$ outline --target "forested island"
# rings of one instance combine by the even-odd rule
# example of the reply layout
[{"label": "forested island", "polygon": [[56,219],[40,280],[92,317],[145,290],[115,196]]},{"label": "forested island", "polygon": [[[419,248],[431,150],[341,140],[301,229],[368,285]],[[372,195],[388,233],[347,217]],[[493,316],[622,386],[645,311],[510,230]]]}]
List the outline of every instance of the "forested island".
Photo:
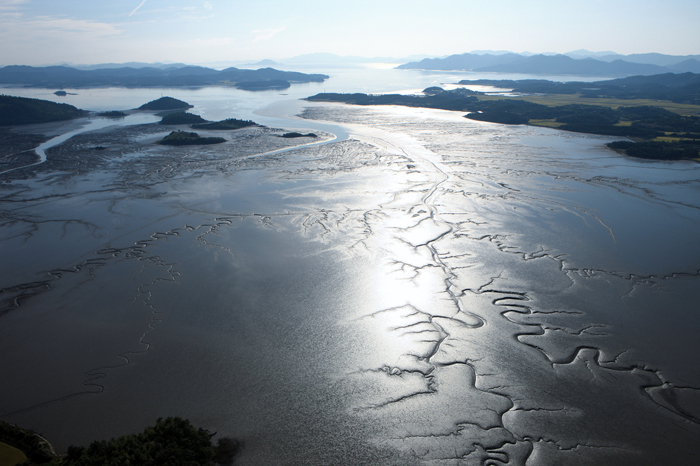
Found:
[{"label": "forested island", "polygon": [[160,140],[157,144],[174,146],[193,145],[206,145],[222,143],[226,141],[224,138],[218,137],[201,137],[196,132],[174,131],[167,136]]},{"label": "forested island", "polygon": [[[433,108],[469,112],[465,117],[470,119],[505,124],[524,124],[549,127],[568,131],[630,138],[634,141],[622,141],[609,144],[610,148],[636,157],[665,160],[692,159],[700,157],[700,104],[700,75],[686,73],[682,75],[643,76],[596,83],[556,83],[538,80],[518,81],[462,81],[461,84],[474,84],[513,88],[518,92],[551,89],[553,94],[568,94],[568,99],[547,99],[546,95],[508,97],[491,95],[466,89],[444,90],[438,87],[428,88],[420,95],[317,94],[306,99],[310,101],[342,102],[357,105],[397,105]],[[682,109],[672,104],[683,104],[684,115],[678,112]],[[660,96],[668,97],[663,102],[655,99]],[[691,116],[687,110],[696,111]],[[629,106],[624,105],[625,101],[631,102]]]},{"label": "forested island", "polygon": [[164,114],[159,124],[164,125],[174,125],[191,124],[204,123],[207,121],[199,115],[186,112],[177,112],[173,113]]},{"label": "forested island", "polygon": [[199,115],[181,111],[177,112],[163,112],[161,121],[158,124],[165,125],[190,125],[192,129],[215,130],[235,130],[251,126],[259,126],[255,122],[248,120],[243,120],[231,118],[215,122],[208,121]]},{"label": "forested island", "polygon": [[194,106],[184,101],[170,97],[166,96],[149,102],[139,107],[139,110],[151,110],[156,111],[171,110],[188,109]]},{"label": "forested island", "polygon": [[192,127],[193,129],[216,130],[233,130],[240,129],[245,127],[254,126],[258,126],[258,124],[253,121],[249,120],[243,120],[232,118],[227,119],[216,122],[204,122],[193,124]]},{"label": "forested island", "polygon": [[322,82],[330,77],[323,74],[310,74],[277,70],[272,68],[263,68],[255,70],[241,69],[231,67],[223,70],[219,70],[198,66],[188,66],[170,67],[165,69],[149,67],[137,68],[127,67],[84,70],[63,66],[33,67],[29,66],[7,66],[0,68],[0,84],[59,89],[68,88],[84,88],[108,86],[119,87],[184,87],[231,86],[245,90],[286,89],[294,83]]}]

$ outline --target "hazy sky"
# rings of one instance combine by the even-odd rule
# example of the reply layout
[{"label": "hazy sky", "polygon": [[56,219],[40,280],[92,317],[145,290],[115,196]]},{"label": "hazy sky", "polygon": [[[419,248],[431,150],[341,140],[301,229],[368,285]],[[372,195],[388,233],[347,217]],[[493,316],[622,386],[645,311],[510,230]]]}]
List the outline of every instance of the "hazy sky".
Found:
[{"label": "hazy sky", "polygon": [[219,61],[278,59],[307,53],[324,52],[346,55],[402,57],[414,54],[445,55],[481,49],[562,53],[579,49],[633,53],[656,52],[679,55],[700,54],[700,0],[434,0],[430,1],[394,0],[350,1],[314,0],[0,0],[0,64],[96,63],[138,61],[170,61],[192,63]]}]

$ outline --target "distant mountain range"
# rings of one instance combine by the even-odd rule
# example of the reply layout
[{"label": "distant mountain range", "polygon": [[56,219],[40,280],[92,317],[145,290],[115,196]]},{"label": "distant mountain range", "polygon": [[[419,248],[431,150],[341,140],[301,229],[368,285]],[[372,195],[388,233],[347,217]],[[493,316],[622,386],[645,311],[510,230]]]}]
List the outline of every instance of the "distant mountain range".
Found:
[{"label": "distant mountain range", "polygon": [[228,68],[221,71],[197,66],[171,66],[166,68],[146,67],[126,67],[87,69],[79,69],[63,66],[34,67],[13,65],[0,68],[0,84],[57,89],[68,88],[84,88],[105,86],[126,87],[195,87],[221,85],[228,85],[247,90],[280,89],[289,87],[291,83],[322,82],[330,77],[323,74],[311,74],[282,71],[271,68],[263,68],[255,70]]},{"label": "distant mountain range", "polygon": [[641,75],[651,75],[667,73],[683,73],[687,72],[700,73],[700,55],[676,56],[657,54],[639,54],[624,56],[609,52],[595,53],[582,50],[564,54],[544,54],[534,55],[505,52],[471,53],[452,55],[442,58],[427,58],[417,62],[411,62],[397,67],[401,69],[443,70],[463,70],[467,71],[555,75],[594,76],[599,77],[619,77]]}]

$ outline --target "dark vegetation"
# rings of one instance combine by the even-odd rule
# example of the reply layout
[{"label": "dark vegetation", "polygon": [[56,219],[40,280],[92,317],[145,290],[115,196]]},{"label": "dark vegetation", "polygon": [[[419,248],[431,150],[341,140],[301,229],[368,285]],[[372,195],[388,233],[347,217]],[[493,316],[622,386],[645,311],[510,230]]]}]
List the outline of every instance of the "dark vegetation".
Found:
[{"label": "dark vegetation", "polygon": [[28,459],[28,462],[32,464],[44,464],[49,463],[56,458],[52,452],[50,445],[36,433],[22,429],[13,425],[0,422],[0,441],[16,448],[22,451]]},{"label": "dark vegetation", "polygon": [[[35,434],[15,427],[0,423],[0,440],[23,451],[28,458],[27,465],[72,466],[123,466],[127,465],[150,466],[198,466],[231,465],[242,449],[243,444],[240,440],[229,438],[220,438],[215,446],[212,442],[213,434],[201,428],[196,428],[187,420],[175,417],[157,419],[155,426],[147,427],[142,433],[127,435],[108,441],[95,441],[87,447],[69,447],[66,455],[60,458],[53,455],[45,441],[41,444],[41,439]],[[2,437],[6,428],[13,429],[11,433]]]},{"label": "dark vegetation", "polygon": [[435,94],[422,96],[393,94],[373,95],[357,93],[351,94],[322,93],[306,98],[306,100],[312,101],[342,102],[357,105],[399,105],[413,107],[421,107],[434,108],[459,111],[468,111],[469,105],[479,101],[474,92],[463,89],[452,91],[447,91]]},{"label": "dark vegetation", "polygon": [[595,105],[566,105],[553,107],[519,100],[498,100],[496,101],[480,101],[471,105],[469,109],[472,113],[465,116],[470,119],[500,123],[517,124],[526,124],[533,120],[551,120],[559,129],[585,133],[651,139],[665,136],[670,133],[677,137],[700,138],[700,118],[691,116],[683,116],[658,107],[643,106],[639,107],[622,107],[615,109]]},{"label": "dark vegetation", "polygon": [[196,129],[217,130],[234,130],[250,126],[254,126],[258,125],[254,122],[249,120],[241,120],[233,118],[229,118],[218,122],[212,122],[193,124],[192,128]]},{"label": "dark vegetation", "polygon": [[37,99],[0,95],[0,126],[18,125],[50,122],[67,120],[79,117],[88,113],[66,103],[58,103]]},{"label": "dark vegetation", "polygon": [[158,144],[165,145],[179,146],[186,145],[206,145],[222,143],[226,141],[226,139],[218,137],[200,137],[196,132],[174,131],[158,142]]},{"label": "dark vegetation", "polygon": [[287,132],[289,133],[285,133],[279,137],[288,138],[297,138],[304,137],[317,138],[318,136],[314,133],[310,133],[304,134],[296,132]]},{"label": "dark vegetation", "polygon": [[615,141],[606,145],[612,149],[634,157],[640,158],[660,160],[669,160],[692,159],[699,157],[700,145],[700,140],[694,141],[661,142],[653,141],[636,142],[628,141]]},{"label": "dark vegetation", "polygon": [[513,89],[515,93],[568,94],[579,94],[584,98],[648,99],[659,100],[688,104],[700,104],[700,74],[690,73],[675,74],[669,73],[650,76],[635,76],[605,81],[589,82],[555,82],[544,80],[461,80],[460,84],[470,84],[485,85]]},{"label": "dark vegetation", "polygon": [[139,110],[153,110],[157,111],[162,110],[175,110],[192,108],[193,106],[183,101],[170,97],[161,97],[161,98],[151,101],[139,107]]},{"label": "dark vegetation", "polygon": [[[632,138],[641,141],[638,146],[633,142],[615,143],[614,149],[632,156],[665,160],[700,158],[700,117],[680,115],[660,107],[651,106],[609,107],[598,105],[575,104],[550,106],[512,98],[497,100],[481,100],[476,96],[484,94],[461,89],[446,91],[436,87],[425,89],[423,95],[320,94],[306,98],[310,101],[341,102],[358,105],[399,105],[471,112],[465,116],[470,119],[505,124],[535,124],[575,132]],[[700,75],[687,73],[683,75],[641,76],[597,83],[555,83],[537,80],[515,81],[494,81],[482,80],[469,83],[514,88],[518,92],[543,92],[549,89],[554,93],[577,93],[585,90],[581,86],[589,86],[596,96],[609,96],[647,99],[662,95],[683,103],[700,102]],[[592,88],[599,85],[605,85],[607,90]]]},{"label": "dark vegetation", "polygon": [[176,125],[191,124],[204,123],[207,121],[200,116],[195,114],[184,112],[177,112],[165,114],[159,124],[164,125]]},{"label": "dark vegetation", "polygon": [[127,116],[128,115],[124,112],[120,111],[108,111],[106,112],[98,113],[98,116],[110,118],[123,118]]},{"label": "dark vegetation", "polygon": [[328,79],[328,75],[281,71],[271,68],[263,68],[256,70],[239,69],[231,67],[220,71],[200,66],[185,66],[164,68],[155,68],[151,67],[137,68],[126,67],[83,70],[62,66],[37,67],[23,66],[7,66],[0,69],[0,84],[9,84],[48,88],[84,88],[105,86],[128,87],[194,87],[224,85],[253,90],[286,88],[292,83],[321,82]]}]

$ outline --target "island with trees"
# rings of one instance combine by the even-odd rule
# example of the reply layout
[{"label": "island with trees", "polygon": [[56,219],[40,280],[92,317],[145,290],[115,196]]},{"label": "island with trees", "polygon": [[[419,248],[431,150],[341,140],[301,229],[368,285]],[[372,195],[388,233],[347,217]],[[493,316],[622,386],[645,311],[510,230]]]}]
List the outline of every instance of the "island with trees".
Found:
[{"label": "island with trees", "polygon": [[206,122],[193,124],[192,127],[193,129],[216,130],[235,130],[247,127],[254,126],[259,126],[258,124],[250,120],[243,120],[232,118],[227,119],[216,122]]},{"label": "island with trees", "polygon": [[303,137],[312,138],[317,138],[318,136],[314,133],[309,133],[305,134],[297,132],[288,132],[279,136],[279,137],[292,139],[293,138],[305,138]]},{"label": "island with trees", "polygon": [[226,142],[226,139],[219,137],[202,137],[196,132],[174,131],[159,141],[158,144],[172,146],[195,145],[208,145]]},{"label": "island with trees", "polygon": [[186,112],[175,112],[173,113],[168,113],[163,116],[159,124],[164,125],[175,125],[192,124],[203,123],[207,121],[199,115]]},{"label": "island with trees", "polygon": [[176,110],[193,108],[193,105],[190,104],[181,100],[166,96],[149,102],[139,107],[139,110],[161,111],[170,110]]},{"label": "island with trees", "polygon": [[164,112],[161,120],[158,124],[165,125],[190,125],[191,128],[205,130],[235,130],[252,126],[261,126],[254,122],[249,120],[243,120],[232,118],[214,122],[206,120],[199,115],[186,112]]},{"label": "island with trees", "polygon": [[463,85],[473,84],[515,89],[514,93],[534,93],[512,97],[501,95],[491,95],[462,88],[447,91],[433,86],[420,95],[318,94],[305,99],[311,101],[341,102],[357,105],[397,105],[433,108],[469,112],[465,118],[503,124],[525,124],[576,132],[630,138],[626,140],[607,144],[612,149],[635,157],[664,160],[696,159],[700,157],[700,75],[687,73],[680,75],[640,76],[596,83],[556,83],[541,80],[517,81],[461,81]]},{"label": "island with trees", "polygon": [[122,111],[108,111],[104,112],[101,112],[97,114],[98,116],[107,118],[120,119],[125,117],[129,115],[128,114]]}]

